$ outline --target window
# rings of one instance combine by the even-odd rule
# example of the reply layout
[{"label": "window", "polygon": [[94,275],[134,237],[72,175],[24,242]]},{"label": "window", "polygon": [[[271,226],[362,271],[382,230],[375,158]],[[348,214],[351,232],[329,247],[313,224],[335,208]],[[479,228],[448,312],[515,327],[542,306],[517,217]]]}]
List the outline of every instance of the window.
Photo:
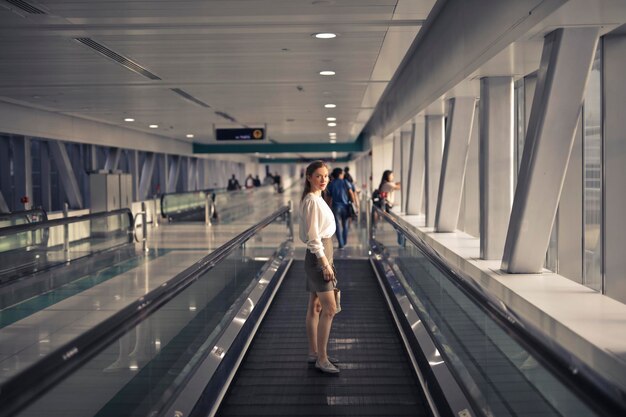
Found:
[{"label": "window", "polygon": [[600,40],[596,53],[586,89],[582,114],[583,120],[583,249],[583,284],[598,291],[603,291],[603,235],[602,231],[603,217],[603,145],[602,122],[602,100],[601,96],[602,86],[601,72],[602,68],[602,55],[601,50],[602,40]]}]

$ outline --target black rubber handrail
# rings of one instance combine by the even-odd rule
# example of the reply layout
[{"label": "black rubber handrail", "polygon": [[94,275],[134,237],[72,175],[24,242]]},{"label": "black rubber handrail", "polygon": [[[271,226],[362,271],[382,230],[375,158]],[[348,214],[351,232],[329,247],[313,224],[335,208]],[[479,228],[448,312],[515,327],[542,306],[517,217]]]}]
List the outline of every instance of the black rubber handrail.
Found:
[{"label": "black rubber handrail", "polygon": [[42,229],[71,224],[79,222],[120,215],[127,215],[129,219],[129,223],[128,232],[131,233],[133,226],[133,218],[131,210],[127,208],[110,211],[94,213],[78,216],[66,217],[39,222],[12,226],[0,229],[0,237],[5,236]]},{"label": "black rubber handrail", "polygon": [[289,206],[284,206],[229,241],[169,280],[74,339],[60,347],[0,385],[0,417],[14,416],[20,410],[28,405],[95,356],[120,337],[140,323],[176,296],[195,281],[203,274],[210,270],[233,251],[279,217],[289,213]]},{"label": "black rubber handrail", "polygon": [[40,208],[35,208],[28,210],[11,212],[9,213],[0,213],[0,220],[10,220],[11,218],[26,217],[33,215],[41,215],[42,219],[40,221],[48,221],[46,209]]},{"label": "black rubber handrail", "polygon": [[218,192],[224,191],[226,188],[210,188],[206,189],[191,191],[175,192],[165,193],[161,194],[160,199],[161,214],[164,218],[171,214],[180,214],[179,212],[174,213],[164,210],[164,199],[170,197],[177,196],[181,196],[187,194],[194,194],[199,193],[210,194],[213,196]]},{"label": "black rubber handrail", "polygon": [[[479,305],[511,336],[527,350],[573,392],[593,409],[603,416],[626,416],[626,393],[615,383],[581,361],[565,348],[546,336],[532,323],[510,309],[499,299],[486,291],[466,273],[455,267],[420,237],[407,227],[405,221],[393,213],[389,213],[373,205],[373,210],[416,246],[437,268],[447,276],[467,295]],[[443,356],[446,351],[440,351]]]}]

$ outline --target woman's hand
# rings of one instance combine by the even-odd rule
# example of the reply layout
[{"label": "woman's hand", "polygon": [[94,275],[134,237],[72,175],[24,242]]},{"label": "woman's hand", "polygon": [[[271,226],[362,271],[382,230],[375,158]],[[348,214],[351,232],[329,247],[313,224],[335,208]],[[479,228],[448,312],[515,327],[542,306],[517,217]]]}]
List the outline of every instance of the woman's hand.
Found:
[{"label": "woman's hand", "polygon": [[333,280],[334,276],[334,271],[331,265],[330,264],[326,264],[326,265],[322,267],[323,276],[325,281],[329,281]]}]

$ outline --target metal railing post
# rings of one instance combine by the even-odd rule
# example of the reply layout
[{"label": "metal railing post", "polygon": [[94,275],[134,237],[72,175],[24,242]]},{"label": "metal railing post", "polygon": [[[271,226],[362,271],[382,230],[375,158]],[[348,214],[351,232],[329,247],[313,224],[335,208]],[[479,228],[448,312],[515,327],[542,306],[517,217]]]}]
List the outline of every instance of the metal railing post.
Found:
[{"label": "metal railing post", "polygon": [[288,203],[289,210],[287,214],[287,219],[289,235],[289,240],[293,241],[294,240],[293,221],[293,204],[292,200],[289,200]]},{"label": "metal railing post", "polygon": [[205,194],[205,226],[210,226],[212,225],[211,220],[212,213],[211,212],[212,203],[212,199],[209,193],[207,191]]},{"label": "metal railing post", "polygon": [[142,230],[142,236],[143,234],[142,243],[142,249],[144,252],[148,252],[147,241],[147,216],[146,203],[142,201],[141,206]]},{"label": "metal railing post", "polygon": [[153,227],[158,227],[159,225],[159,220],[160,214],[158,213],[158,209],[157,198],[154,198],[153,200],[154,206],[153,217],[152,221]]},{"label": "metal railing post", "polygon": [[[70,262],[70,256],[69,233],[69,224],[65,224],[63,227],[63,245],[65,256],[66,262]],[[63,208],[63,217],[66,218],[69,216],[69,204],[65,201]]]}]

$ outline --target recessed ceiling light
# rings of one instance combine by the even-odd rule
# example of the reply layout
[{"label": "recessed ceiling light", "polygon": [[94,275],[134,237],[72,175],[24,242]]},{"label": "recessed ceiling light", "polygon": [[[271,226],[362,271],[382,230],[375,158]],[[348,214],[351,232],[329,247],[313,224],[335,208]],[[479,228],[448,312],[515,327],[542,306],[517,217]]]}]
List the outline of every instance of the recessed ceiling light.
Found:
[{"label": "recessed ceiling light", "polygon": [[329,70],[324,70],[319,72],[319,74],[323,76],[331,76],[336,74],[335,71]]},{"label": "recessed ceiling light", "polygon": [[329,121],[335,121],[338,120],[334,117],[326,117],[326,120]]},{"label": "recessed ceiling light", "polygon": [[133,122],[136,120],[133,118],[125,118],[124,121],[127,122]]},{"label": "recessed ceiling light", "polygon": [[329,142],[332,144],[336,143],[336,140],[335,139],[331,139]]},{"label": "recessed ceiling light", "polygon": [[314,36],[319,39],[331,39],[336,37],[337,35],[334,33],[327,32],[325,33],[317,33],[312,36]]},{"label": "recessed ceiling light", "polygon": [[337,152],[335,151],[333,151],[332,154],[331,153],[333,159],[336,159],[337,157]]},{"label": "recessed ceiling light", "polygon": [[336,108],[336,104],[332,104],[328,103],[330,104],[325,104],[324,107],[327,108]]},{"label": "recessed ceiling light", "polygon": [[335,127],[337,124],[334,122],[329,122],[327,125],[330,127]]},{"label": "recessed ceiling light", "polygon": [[189,138],[194,138],[194,134],[187,134],[186,137]]},{"label": "recessed ceiling light", "polygon": [[159,126],[155,124],[151,124],[150,126],[149,124],[149,128],[154,129],[158,128]]}]

